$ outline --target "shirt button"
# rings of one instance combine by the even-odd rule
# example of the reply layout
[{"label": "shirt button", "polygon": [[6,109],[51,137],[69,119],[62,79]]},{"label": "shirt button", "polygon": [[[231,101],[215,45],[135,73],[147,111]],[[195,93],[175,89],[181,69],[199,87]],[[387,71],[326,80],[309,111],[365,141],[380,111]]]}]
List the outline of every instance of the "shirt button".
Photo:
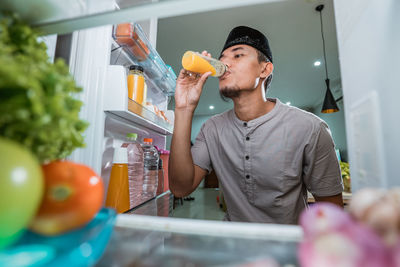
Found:
[{"label": "shirt button", "polygon": [[245,157],[246,160],[249,160],[249,156],[247,154]]},{"label": "shirt button", "polygon": [[244,127],[247,127],[247,123],[245,122],[243,123]]},{"label": "shirt button", "polygon": [[250,177],[250,175],[246,175],[246,179],[249,179]]},{"label": "shirt button", "polygon": [[250,137],[246,137],[246,140],[249,141],[250,139]]}]

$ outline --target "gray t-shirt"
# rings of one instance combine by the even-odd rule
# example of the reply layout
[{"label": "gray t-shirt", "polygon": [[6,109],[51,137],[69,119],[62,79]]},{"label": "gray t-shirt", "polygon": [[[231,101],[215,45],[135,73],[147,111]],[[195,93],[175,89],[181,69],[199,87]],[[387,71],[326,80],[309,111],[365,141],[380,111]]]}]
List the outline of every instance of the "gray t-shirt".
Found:
[{"label": "gray t-shirt", "polygon": [[307,189],[314,195],[322,197],[340,194],[343,188],[339,164],[334,148],[334,144],[327,124],[317,116],[294,107],[283,104],[277,99],[268,99],[277,103],[271,111],[264,115],[248,122],[241,121],[232,110],[214,116],[204,123],[191,150],[194,164],[208,171],[215,170],[227,207],[226,220],[248,222],[297,224],[299,215],[307,204]]}]

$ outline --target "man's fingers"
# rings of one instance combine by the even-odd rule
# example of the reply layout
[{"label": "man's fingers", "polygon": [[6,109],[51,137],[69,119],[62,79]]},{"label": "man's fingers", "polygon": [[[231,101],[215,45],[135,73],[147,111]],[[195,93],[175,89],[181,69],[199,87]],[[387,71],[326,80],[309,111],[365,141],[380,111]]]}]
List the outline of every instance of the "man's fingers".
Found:
[{"label": "man's fingers", "polygon": [[202,54],[204,56],[208,57],[212,57],[210,53],[208,53],[206,50],[202,51],[201,55]]},{"label": "man's fingers", "polygon": [[206,81],[206,80],[211,74],[211,72],[207,72],[201,75],[201,74],[193,72],[188,71],[182,68],[179,74],[178,78],[183,79],[188,79],[191,81],[196,82],[196,80],[202,84]]},{"label": "man's fingers", "polygon": [[211,74],[211,72],[207,72],[205,73],[200,77],[199,82],[201,82],[203,85],[207,79]]},{"label": "man's fingers", "polygon": [[196,73],[191,72],[185,69],[181,69],[181,70],[178,77],[182,78],[183,79],[189,77],[196,77]]},{"label": "man's fingers", "polygon": [[178,78],[181,78],[182,79],[186,77],[187,75],[187,70],[186,70],[182,68],[180,71],[179,76],[178,74]]}]

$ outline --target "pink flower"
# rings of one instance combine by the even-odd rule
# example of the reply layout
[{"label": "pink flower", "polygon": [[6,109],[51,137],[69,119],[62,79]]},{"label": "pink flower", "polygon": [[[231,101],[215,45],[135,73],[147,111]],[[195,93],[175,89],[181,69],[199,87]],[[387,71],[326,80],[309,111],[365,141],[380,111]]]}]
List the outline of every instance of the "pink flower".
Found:
[{"label": "pink flower", "polygon": [[355,266],[372,267],[392,266],[392,262],[390,252],[379,237],[368,228],[354,221],[347,213],[337,206],[329,203],[317,203],[312,206],[301,215],[300,223],[304,231],[304,241],[299,245],[298,255],[301,266],[306,267],[331,267],[351,267]]}]

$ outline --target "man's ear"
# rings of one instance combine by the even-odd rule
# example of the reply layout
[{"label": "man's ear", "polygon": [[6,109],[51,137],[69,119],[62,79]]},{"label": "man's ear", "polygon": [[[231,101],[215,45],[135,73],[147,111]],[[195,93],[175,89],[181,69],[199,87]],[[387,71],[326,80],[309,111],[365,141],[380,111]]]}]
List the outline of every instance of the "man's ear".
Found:
[{"label": "man's ear", "polygon": [[273,71],[274,66],[273,65],[271,62],[263,62],[262,64],[263,66],[262,71],[260,75],[260,78],[267,78]]}]

